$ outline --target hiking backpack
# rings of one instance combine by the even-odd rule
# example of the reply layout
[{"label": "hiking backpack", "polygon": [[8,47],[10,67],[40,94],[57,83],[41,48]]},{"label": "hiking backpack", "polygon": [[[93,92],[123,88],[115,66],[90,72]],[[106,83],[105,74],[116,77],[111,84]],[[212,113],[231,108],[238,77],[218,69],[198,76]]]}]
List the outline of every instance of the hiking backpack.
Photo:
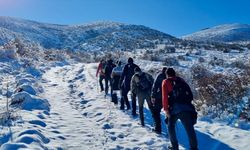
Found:
[{"label": "hiking backpack", "polygon": [[170,80],[171,83],[173,87],[173,89],[169,94],[169,102],[170,106],[174,103],[191,104],[191,102],[193,99],[193,95],[191,90],[188,84],[180,78],[178,77],[177,76],[176,80]]},{"label": "hiking backpack", "polygon": [[144,90],[148,90],[152,88],[152,84],[150,82],[148,78],[147,78],[145,73],[141,73],[143,74],[139,76],[138,74],[137,77],[139,78],[139,82],[137,83],[137,87],[141,90],[146,91]]}]

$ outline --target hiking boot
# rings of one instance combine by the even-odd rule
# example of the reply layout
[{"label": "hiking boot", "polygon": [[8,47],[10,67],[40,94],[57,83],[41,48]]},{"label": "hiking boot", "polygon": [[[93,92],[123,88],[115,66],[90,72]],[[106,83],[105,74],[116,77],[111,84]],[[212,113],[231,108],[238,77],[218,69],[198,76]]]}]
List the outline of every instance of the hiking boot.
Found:
[{"label": "hiking boot", "polygon": [[179,150],[179,148],[178,147],[168,146],[168,150]]},{"label": "hiking boot", "polygon": [[136,113],[132,113],[132,116],[135,117],[138,115]]},{"label": "hiking boot", "polygon": [[124,110],[124,107],[125,106],[121,107],[123,106],[120,106],[120,110]]},{"label": "hiking boot", "polygon": [[143,128],[145,125],[144,123],[138,123],[139,126],[140,124]]},{"label": "hiking boot", "polygon": [[161,131],[156,129],[153,129],[151,130],[157,134],[161,134]]}]

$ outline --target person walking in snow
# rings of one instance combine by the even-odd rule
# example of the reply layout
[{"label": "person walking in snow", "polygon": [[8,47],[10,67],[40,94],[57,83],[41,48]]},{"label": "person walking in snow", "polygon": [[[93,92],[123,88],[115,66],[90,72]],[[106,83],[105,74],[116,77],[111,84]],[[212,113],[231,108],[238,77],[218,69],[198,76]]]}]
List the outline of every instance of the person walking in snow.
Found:
[{"label": "person walking in snow", "polygon": [[146,125],[144,123],[144,111],[143,113],[144,105],[143,107],[145,99],[146,101],[151,112],[152,112],[153,108],[153,105],[151,101],[151,89],[154,82],[154,81],[153,77],[149,74],[145,72],[142,72],[140,68],[138,67],[135,68],[135,73],[132,78],[131,81],[131,92],[137,95],[139,107],[139,113],[141,124],[142,126]]},{"label": "person walking in snow", "polygon": [[167,123],[170,141],[171,145],[168,149],[174,150],[178,150],[179,148],[175,130],[176,120],[180,119],[185,129],[188,136],[191,149],[192,150],[197,150],[198,148],[197,139],[194,127],[195,122],[196,124],[197,114],[194,107],[191,102],[193,98],[192,92],[188,84],[181,78],[176,76],[175,70],[172,68],[168,68],[166,72],[168,78],[162,81],[162,94],[163,108],[165,112],[167,119]]},{"label": "person walking in snow", "polygon": [[[123,66],[121,65],[121,61],[118,61],[117,64],[118,65],[114,68],[113,69],[111,74],[112,82],[112,91],[119,90],[120,90],[119,84],[120,78],[122,74]],[[117,98],[117,94],[115,93],[114,92],[112,96],[111,94],[112,102],[114,102],[116,105],[118,101]],[[120,93],[121,95],[121,90]]]},{"label": "person walking in snow", "polygon": [[[127,95],[130,90],[130,85],[131,79],[134,74],[134,69],[139,66],[135,65],[137,64],[134,64],[132,57],[128,58],[128,63],[124,66],[122,74],[120,80],[119,84],[121,88],[122,94],[121,104],[120,109],[123,110],[124,110],[124,103],[126,103],[127,109],[130,109],[130,106]],[[136,95],[133,93],[131,93],[132,105],[132,115],[135,116],[136,114]]]},{"label": "person walking in snow", "polygon": [[108,93],[109,87],[110,84],[111,90],[111,96],[113,92],[112,89],[113,91],[112,86],[111,79],[111,75],[113,68],[117,67],[116,66],[113,62],[113,60],[111,59],[109,59],[106,65],[104,70],[106,71],[104,71],[105,75],[105,97]]},{"label": "person walking in snow", "polygon": [[105,80],[105,76],[104,69],[106,64],[104,60],[102,59],[99,64],[96,72],[96,76],[97,78],[99,73],[99,83],[101,90],[101,92],[104,91],[103,82],[104,78]]},{"label": "person walking in snow", "polygon": [[162,107],[162,81],[166,79],[166,75],[165,73],[167,69],[166,67],[163,67],[162,70],[157,76],[155,80],[152,88],[151,99],[153,105],[152,114],[154,121],[154,129],[153,129],[156,133],[161,134],[161,115],[160,115]]}]

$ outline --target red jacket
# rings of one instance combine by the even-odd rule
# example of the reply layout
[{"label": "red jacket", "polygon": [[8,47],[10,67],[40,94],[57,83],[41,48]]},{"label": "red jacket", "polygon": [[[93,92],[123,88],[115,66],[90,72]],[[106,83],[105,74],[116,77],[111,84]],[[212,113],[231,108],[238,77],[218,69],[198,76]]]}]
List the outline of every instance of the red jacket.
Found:
[{"label": "red jacket", "polygon": [[169,107],[169,104],[168,95],[173,89],[172,85],[170,80],[176,80],[176,77],[170,77],[167,79],[163,80],[162,85],[162,103],[164,111],[168,111]]},{"label": "red jacket", "polygon": [[99,63],[96,74],[96,78],[97,77],[99,73],[100,76],[105,76],[105,73],[103,71],[104,67],[103,69],[103,64],[101,63]]}]

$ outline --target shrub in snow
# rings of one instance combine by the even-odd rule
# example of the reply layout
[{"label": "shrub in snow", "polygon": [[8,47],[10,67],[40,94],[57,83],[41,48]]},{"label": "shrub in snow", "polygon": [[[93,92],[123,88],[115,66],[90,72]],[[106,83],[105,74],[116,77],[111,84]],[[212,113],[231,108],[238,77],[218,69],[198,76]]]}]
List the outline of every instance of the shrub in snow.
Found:
[{"label": "shrub in snow", "polygon": [[231,124],[235,124],[232,122],[238,119],[243,118],[248,121],[250,117],[248,114],[250,109],[250,105],[245,102],[246,101],[241,98],[246,95],[246,93],[249,87],[250,81],[249,77],[250,73],[248,75],[247,73],[239,75],[233,75],[215,74],[206,69],[204,66],[198,65],[191,68],[192,77],[194,85],[195,92],[199,93],[197,99],[195,102],[198,109],[204,115],[221,120],[225,120]]},{"label": "shrub in snow", "polygon": [[196,55],[201,55],[202,53],[202,51],[200,50],[198,50],[193,53]]},{"label": "shrub in snow", "polygon": [[224,60],[216,57],[215,57],[213,59],[209,61],[209,64],[213,66],[224,66]]},{"label": "shrub in snow", "polygon": [[223,105],[226,103],[236,103],[237,105],[238,100],[242,98],[244,95],[247,89],[247,85],[245,81],[241,78],[237,76],[228,76],[221,74],[214,74],[216,75],[208,76],[204,76],[199,79],[196,80],[198,86],[198,90],[200,97],[201,100],[208,104],[216,104],[221,103],[219,104]]},{"label": "shrub in snow", "polygon": [[238,60],[233,62],[230,64],[230,68],[231,67],[242,69],[246,69],[250,67],[249,65],[240,60]]},{"label": "shrub in snow", "polygon": [[28,110],[30,111],[35,109],[42,110],[47,110],[48,112],[49,108],[49,104],[48,101],[44,99],[40,99],[30,95],[29,93],[25,92],[19,92],[21,93],[17,93],[13,95],[12,94],[10,105],[11,106],[17,107],[21,109]]},{"label": "shrub in snow", "polygon": [[163,63],[164,66],[178,66],[179,64],[178,60],[174,57],[169,57],[165,58],[165,59]]},{"label": "shrub in snow", "polygon": [[178,55],[177,58],[179,60],[185,61],[189,61],[190,59],[187,57],[183,55]]},{"label": "shrub in snow", "polygon": [[211,74],[212,73],[208,70],[207,70],[205,66],[201,65],[195,65],[191,67],[191,71],[192,77],[194,80],[200,79],[206,76],[210,76]]},{"label": "shrub in snow", "polygon": [[16,50],[15,49],[5,50],[0,49],[0,59],[15,59],[16,57]]},{"label": "shrub in snow", "polygon": [[23,84],[17,88],[17,92],[20,92],[24,91],[32,95],[36,95],[36,92],[33,87],[27,84]]},{"label": "shrub in snow", "polygon": [[244,69],[242,74],[241,75],[243,79],[243,80],[249,84],[250,84],[250,64],[248,67]]},{"label": "shrub in snow", "polygon": [[175,53],[176,51],[175,47],[165,46],[164,50],[166,54],[167,53]]},{"label": "shrub in snow", "polygon": [[250,51],[250,44],[247,44],[246,46]]},{"label": "shrub in snow", "polygon": [[198,60],[198,62],[202,63],[206,61],[205,60],[203,57],[199,57]]},{"label": "shrub in snow", "polygon": [[226,48],[224,49],[223,50],[224,53],[229,53],[230,51],[230,49]]},{"label": "shrub in snow", "polygon": [[159,57],[155,54],[151,54],[145,53],[141,56],[141,59],[145,60],[154,61],[159,61]]}]

